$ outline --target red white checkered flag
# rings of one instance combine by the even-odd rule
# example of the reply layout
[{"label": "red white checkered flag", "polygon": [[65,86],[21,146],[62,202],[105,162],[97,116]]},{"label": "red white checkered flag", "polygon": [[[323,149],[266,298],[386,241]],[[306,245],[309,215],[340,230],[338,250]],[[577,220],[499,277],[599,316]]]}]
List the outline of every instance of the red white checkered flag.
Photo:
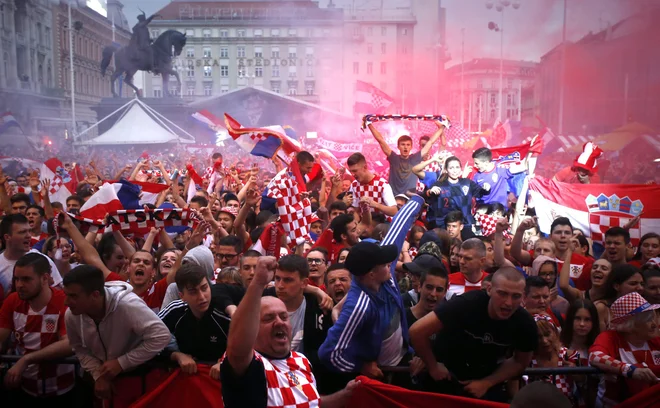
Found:
[{"label": "red white checkered flag", "polygon": [[280,219],[283,228],[290,238],[292,244],[298,244],[307,239],[310,239],[309,234],[310,230],[309,228],[314,218],[309,198],[305,198],[297,202],[293,205],[287,205],[284,197],[277,200],[278,204],[278,211],[280,215]]},{"label": "red white checkered flag", "polygon": [[464,129],[461,125],[456,123],[452,123],[452,126],[447,130],[446,134],[447,146],[451,148],[456,148],[460,147],[469,141],[473,138],[466,129]]},{"label": "red white checkered flag", "polygon": [[57,193],[63,184],[63,179],[58,175],[56,175],[51,182],[49,188],[49,192],[51,195]]}]

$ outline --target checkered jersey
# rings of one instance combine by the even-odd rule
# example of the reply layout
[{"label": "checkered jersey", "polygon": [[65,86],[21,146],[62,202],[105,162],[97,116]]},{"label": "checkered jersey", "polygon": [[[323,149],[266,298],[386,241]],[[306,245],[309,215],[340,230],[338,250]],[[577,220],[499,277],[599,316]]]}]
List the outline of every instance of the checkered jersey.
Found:
[{"label": "checkered jersey", "polygon": [[282,197],[277,199],[278,205],[278,211],[280,215],[280,220],[284,229],[288,234],[291,239],[292,243],[296,242],[301,239],[307,239],[312,240],[309,236],[310,229],[308,228],[317,217],[313,213],[310,200],[305,198],[292,205],[289,205],[285,202],[290,201]]},{"label": "checkered jersey", "polygon": [[285,359],[270,360],[259,353],[255,351],[255,358],[262,362],[266,374],[267,396],[267,407],[280,408],[308,408],[319,407],[320,400],[320,396],[316,388],[316,381],[311,369],[311,365],[308,360],[303,354],[292,351],[290,357]]},{"label": "checkered jersey", "polygon": [[[553,376],[544,377],[541,381],[552,383],[567,397],[573,401],[574,400],[573,387],[573,380],[569,377],[562,374],[554,375],[554,382],[552,377]],[[563,367],[566,362],[577,364],[578,360],[578,352],[573,352],[569,354],[569,350],[565,347],[561,347],[558,354],[558,358],[557,367]],[[537,360],[533,359],[530,365],[533,368],[539,368]]]},{"label": "checkered jersey", "polygon": [[393,195],[391,187],[386,179],[375,175],[370,182],[363,184],[359,183],[357,180],[353,180],[349,191],[353,192],[353,206],[358,208],[361,197],[369,197],[379,204],[389,206],[396,205]]},{"label": "checkered jersey", "polygon": [[449,274],[449,287],[446,294],[446,298],[449,300],[452,297],[456,295],[461,295],[468,292],[481,289],[481,284],[483,280],[489,274],[482,271],[481,276],[477,282],[471,282],[466,279],[464,274],[460,272],[453,273]]},{"label": "checkered jersey", "polygon": [[[42,349],[60,340],[66,333],[64,317],[66,308],[64,304],[65,295],[61,290],[51,288],[52,292],[51,300],[41,311],[35,311],[30,308],[29,303],[19,298],[17,293],[10,294],[4,302],[0,314],[0,328],[11,330],[16,340],[16,354],[25,355]],[[29,365],[23,374],[22,387],[25,392],[34,396],[48,396],[61,395],[71,390],[74,384],[74,365],[60,365],[43,363]]]}]

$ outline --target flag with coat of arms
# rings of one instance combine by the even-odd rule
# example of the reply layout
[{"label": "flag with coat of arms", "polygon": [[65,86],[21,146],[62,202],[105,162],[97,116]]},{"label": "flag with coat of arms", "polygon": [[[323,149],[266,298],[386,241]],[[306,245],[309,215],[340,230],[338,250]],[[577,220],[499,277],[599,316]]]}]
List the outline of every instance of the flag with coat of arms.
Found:
[{"label": "flag with coat of arms", "polygon": [[356,101],[354,107],[354,112],[359,114],[370,113],[383,113],[395,100],[383,91],[371,84],[363,81],[358,80],[356,84],[356,89],[355,93]]}]

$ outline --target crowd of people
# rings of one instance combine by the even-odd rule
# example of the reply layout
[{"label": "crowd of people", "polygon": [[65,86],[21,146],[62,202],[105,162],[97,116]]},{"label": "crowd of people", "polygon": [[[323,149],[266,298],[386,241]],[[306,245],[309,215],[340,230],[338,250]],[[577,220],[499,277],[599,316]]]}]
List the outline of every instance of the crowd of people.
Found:
[{"label": "crowd of people", "polygon": [[[525,398],[516,406],[610,407],[659,382],[660,371],[660,269],[660,234],[646,233],[633,248],[629,231],[638,220],[605,231],[602,254],[596,253],[588,232],[575,229],[568,217],[558,213],[546,235],[541,233],[533,208],[517,206],[509,181],[516,174],[531,174],[530,157],[506,168],[496,164],[488,147],[459,158],[439,148],[449,121],[438,121],[433,135],[402,135],[393,150],[373,124],[368,126],[389,164],[389,172],[376,174],[369,158],[356,151],[331,173],[322,169],[317,156],[303,150],[288,162],[246,156],[234,147],[197,157],[176,150],[145,154],[135,150],[129,153],[134,166],[102,151],[60,157],[68,171],[79,165],[84,178],[65,202],[50,202],[48,189],[35,168],[9,174],[0,170],[1,241],[0,266],[0,343],[2,354],[18,356],[18,361],[3,363],[2,401],[12,406],[44,406],[48,403],[86,406],[80,388],[91,389],[98,405],[127,406],[139,398],[144,380],[126,374],[160,360],[179,367],[185,375],[199,375],[199,363],[211,366],[208,373],[221,387],[224,407],[299,406],[347,407],[361,375],[410,389],[504,402]],[[143,211],[159,208],[189,208],[197,221],[188,227],[115,230],[99,233],[78,216],[105,182],[123,178],[127,181],[168,184]],[[301,238],[276,235],[282,219],[281,184],[293,178],[304,184],[296,194],[314,213]],[[597,183],[596,162],[603,154],[590,149],[554,178],[576,183]],[[526,368],[597,367],[602,373],[592,378],[566,374],[544,377],[523,375]],[[554,385],[529,394],[520,392],[538,381]],[[81,367],[51,362],[71,355]],[[203,175],[200,186],[190,175],[191,169]],[[158,382],[155,371],[142,377]]]}]

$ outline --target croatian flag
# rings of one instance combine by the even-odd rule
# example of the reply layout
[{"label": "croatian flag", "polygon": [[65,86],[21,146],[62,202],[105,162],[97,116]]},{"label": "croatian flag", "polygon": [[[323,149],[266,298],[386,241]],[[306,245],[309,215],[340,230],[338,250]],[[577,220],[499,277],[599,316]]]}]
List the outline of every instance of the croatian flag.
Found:
[{"label": "croatian flag", "polygon": [[205,125],[211,130],[217,133],[219,131],[224,130],[224,126],[221,120],[207,110],[202,110],[192,114],[193,118]]},{"label": "croatian flag", "polygon": [[106,214],[115,212],[119,210],[138,209],[142,209],[145,202],[141,198],[142,190],[140,186],[123,179],[113,183],[106,183],[95,193],[90,197],[80,210],[80,216],[95,222],[102,221]]},{"label": "croatian flag", "polygon": [[23,131],[20,125],[11,112],[8,111],[3,113],[0,117],[0,134],[4,133],[8,129],[13,126],[18,127],[23,133]]},{"label": "croatian flag", "polygon": [[393,104],[394,100],[393,98],[378,88],[371,84],[363,81],[358,80],[356,83],[354,113],[383,113],[389,106]]},{"label": "croatian flag", "polygon": [[642,235],[660,230],[660,203],[657,198],[660,197],[660,186],[654,185],[586,184],[571,184],[558,182],[538,176],[530,179],[529,186],[531,197],[531,205],[535,206],[539,225],[542,232],[549,233],[551,224],[556,217],[564,216],[569,218],[574,228],[580,229],[595,242],[602,244],[604,238],[604,234],[609,228],[617,226],[622,227],[637,215],[643,214],[639,222],[629,230],[632,244],[637,246]]},{"label": "croatian flag", "polygon": [[296,143],[282,131],[279,131],[268,128],[245,128],[238,122],[228,114],[225,114],[225,124],[229,134],[241,148],[252,155],[264,157],[271,159],[281,150],[288,156],[300,151],[300,146]]}]

